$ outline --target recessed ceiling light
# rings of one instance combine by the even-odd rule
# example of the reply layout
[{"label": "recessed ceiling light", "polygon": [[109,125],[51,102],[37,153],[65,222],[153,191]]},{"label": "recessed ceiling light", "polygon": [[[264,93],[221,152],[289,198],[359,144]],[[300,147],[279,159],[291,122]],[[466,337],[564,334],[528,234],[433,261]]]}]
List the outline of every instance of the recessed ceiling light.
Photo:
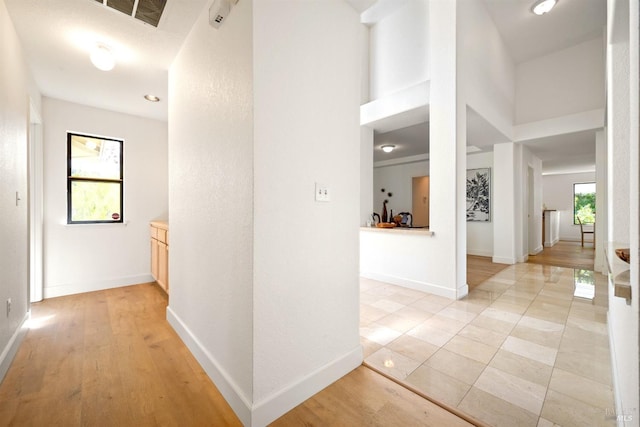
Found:
[{"label": "recessed ceiling light", "polygon": [[93,48],[90,54],[90,59],[94,66],[99,69],[103,71],[109,71],[113,69],[115,65],[115,60],[112,52],[109,47],[103,44],[99,43]]},{"label": "recessed ceiling light", "polygon": [[145,99],[151,102],[159,102],[160,98],[154,95],[153,95],[148,94],[144,96]]},{"label": "recessed ceiling light", "polygon": [[381,148],[385,153],[389,153],[393,151],[395,149],[395,145],[385,145],[381,146]]},{"label": "recessed ceiling light", "polygon": [[532,7],[532,12],[537,15],[542,15],[549,12],[557,3],[558,0],[538,0]]}]

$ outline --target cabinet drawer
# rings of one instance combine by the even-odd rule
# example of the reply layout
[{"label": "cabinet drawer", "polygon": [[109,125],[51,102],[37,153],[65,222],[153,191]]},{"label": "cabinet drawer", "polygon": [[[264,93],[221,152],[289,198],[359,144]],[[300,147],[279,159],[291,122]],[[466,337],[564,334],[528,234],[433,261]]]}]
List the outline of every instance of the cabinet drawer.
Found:
[{"label": "cabinet drawer", "polygon": [[156,239],[158,238],[158,228],[154,227],[155,226],[150,226],[150,234],[151,238]]},{"label": "cabinet drawer", "polygon": [[160,242],[164,243],[168,243],[167,238],[167,230],[163,229],[157,229],[157,238]]}]

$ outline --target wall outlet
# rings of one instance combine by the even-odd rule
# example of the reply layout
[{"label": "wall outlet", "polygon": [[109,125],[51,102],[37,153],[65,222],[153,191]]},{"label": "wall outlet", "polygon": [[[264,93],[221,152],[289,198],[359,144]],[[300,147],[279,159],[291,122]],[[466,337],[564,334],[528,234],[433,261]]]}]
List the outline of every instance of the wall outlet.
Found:
[{"label": "wall outlet", "polygon": [[6,302],[6,316],[9,317],[11,310],[12,301],[11,298],[8,298]]},{"label": "wall outlet", "polygon": [[320,202],[329,202],[330,200],[330,191],[328,187],[326,185],[318,183],[315,183],[315,201]]}]

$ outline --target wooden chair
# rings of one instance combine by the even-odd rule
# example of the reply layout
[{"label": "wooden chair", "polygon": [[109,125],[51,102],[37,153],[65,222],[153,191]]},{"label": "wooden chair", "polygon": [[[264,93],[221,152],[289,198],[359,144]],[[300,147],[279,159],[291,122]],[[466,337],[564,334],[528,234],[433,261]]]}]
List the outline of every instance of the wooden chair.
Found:
[{"label": "wooden chair", "polygon": [[[593,235],[592,242],[595,249],[595,223],[592,224],[585,224],[581,221],[580,217],[576,217],[579,223],[581,232],[581,244],[583,248],[584,246],[584,238],[585,234],[589,234]],[[591,225],[592,225],[592,228],[587,228]]]}]

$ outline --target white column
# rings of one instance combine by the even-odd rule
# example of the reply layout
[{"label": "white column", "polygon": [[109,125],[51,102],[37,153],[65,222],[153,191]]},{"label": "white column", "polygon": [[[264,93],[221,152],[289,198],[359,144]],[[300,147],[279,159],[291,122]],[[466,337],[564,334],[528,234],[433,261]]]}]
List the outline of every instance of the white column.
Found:
[{"label": "white column", "polygon": [[429,2],[430,54],[430,192],[430,228],[434,231],[439,249],[440,262],[455,265],[439,276],[443,282],[436,285],[450,287],[455,284],[457,299],[469,292],[466,283],[466,231],[465,200],[466,160],[465,109],[458,97],[457,64],[457,24],[456,19],[457,1],[443,1],[433,0]]},{"label": "white column", "polygon": [[599,272],[606,273],[607,268],[604,250],[607,240],[608,217],[607,202],[608,198],[607,189],[607,147],[606,134],[604,130],[596,131],[596,228],[595,233],[596,244],[594,265],[594,269]]},{"label": "white column", "polygon": [[508,264],[513,264],[517,262],[516,249],[516,213],[515,209],[516,203],[515,191],[516,187],[515,174],[515,143],[503,143],[494,145],[493,197],[494,239],[494,249],[493,262]]},{"label": "white column", "polygon": [[609,45],[609,53],[607,57],[608,77],[607,81],[608,109],[607,113],[608,119],[608,151],[607,155],[608,167],[608,193],[610,202],[608,206],[608,240],[618,242],[625,243],[629,241],[629,189],[629,107],[630,103],[629,94],[629,41]]},{"label": "white column", "polygon": [[374,210],[373,201],[373,162],[373,152],[374,138],[373,129],[365,126],[361,126],[360,137],[360,225],[365,225],[367,221],[371,219],[371,216]]},{"label": "white column", "polygon": [[[609,309],[607,317],[610,338],[614,396],[616,400],[616,413],[622,421],[617,425],[637,426],[639,415],[639,310],[638,261],[638,33],[638,0],[608,0],[607,88],[608,196],[608,240],[616,243],[616,247],[631,247],[630,277],[631,301],[615,296],[613,287],[609,286]],[[608,255],[613,258],[610,263],[617,262],[615,256]]]}]

